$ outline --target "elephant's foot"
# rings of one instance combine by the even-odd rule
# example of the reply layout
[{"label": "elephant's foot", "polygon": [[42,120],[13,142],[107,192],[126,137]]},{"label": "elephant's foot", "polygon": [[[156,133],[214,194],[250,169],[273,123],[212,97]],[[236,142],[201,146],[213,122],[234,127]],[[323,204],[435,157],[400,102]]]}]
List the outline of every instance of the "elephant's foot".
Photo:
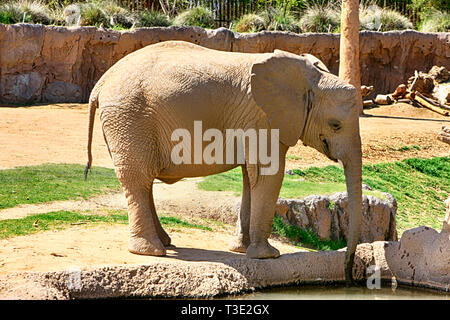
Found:
[{"label": "elephant's foot", "polygon": [[268,243],[268,241],[263,242],[255,243],[254,243],[249,246],[246,251],[246,255],[248,258],[257,259],[278,258],[280,255],[280,251],[275,248]]},{"label": "elephant's foot", "polygon": [[164,229],[162,229],[162,228],[158,230],[158,236],[160,240],[164,246],[165,247],[167,247],[171,246],[171,240],[170,236],[166,233]]},{"label": "elephant's foot", "polygon": [[147,237],[137,236],[131,236],[128,249],[131,253],[142,255],[161,256],[166,256],[166,250],[161,240],[157,237],[152,237],[151,239],[147,239]]},{"label": "elephant's foot", "polygon": [[234,238],[230,244],[229,249],[231,251],[241,253],[246,253],[248,247],[250,242],[249,240],[245,240],[241,237],[237,236],[239,237]]}]

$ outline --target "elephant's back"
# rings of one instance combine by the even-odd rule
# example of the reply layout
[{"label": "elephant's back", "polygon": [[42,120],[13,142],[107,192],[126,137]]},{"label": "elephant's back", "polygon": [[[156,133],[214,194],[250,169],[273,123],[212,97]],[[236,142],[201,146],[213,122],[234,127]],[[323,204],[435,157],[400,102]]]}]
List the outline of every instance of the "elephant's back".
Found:
[{"label": "elephant's back", "polygon": [[188,108],[193,105],[214,105],[214,101],[227,99],[247,90],[250,82],[251,68],[255,60],[262,59],[263,54],[232,53],[205,48],[191,43],[180,41],[168,41],[145,47],[134,52],[121,59],[106,72],[99,81],[99,107],[120,106],[126,107],[130,103],[158,107],[178,106],[180,100],[185,102],[184,105]]}]

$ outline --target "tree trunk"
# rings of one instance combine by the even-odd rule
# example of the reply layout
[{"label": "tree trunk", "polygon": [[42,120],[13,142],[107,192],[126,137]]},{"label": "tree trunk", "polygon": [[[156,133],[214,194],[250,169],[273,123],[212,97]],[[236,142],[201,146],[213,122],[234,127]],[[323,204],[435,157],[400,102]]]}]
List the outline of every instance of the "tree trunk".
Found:
[{"label": "tree trunk", "polygon": [[352,85],[357,89],[359,100],[360,114],[363,114],[363,106],[361,94],[360,68],[359,65],[359,0],[342,0],[341,23],[340,52],[339,77]]}]

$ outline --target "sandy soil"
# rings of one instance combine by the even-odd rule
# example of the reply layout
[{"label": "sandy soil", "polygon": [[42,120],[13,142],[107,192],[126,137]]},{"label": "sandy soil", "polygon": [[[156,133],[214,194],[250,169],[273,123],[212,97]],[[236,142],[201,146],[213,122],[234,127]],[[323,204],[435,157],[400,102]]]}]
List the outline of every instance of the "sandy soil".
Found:
[{"label": "sandy soil", "polygon": [[[0,240],[0,273],[15,271],[58,270],[91,265],[146,263],[161,259],[177,259],[181,261],[201,259],[213,261],[235,255],[226,250],[232,235],[232,228],[213,232],[190,229],[179,232],[168,230],[176,247],[168,251],[168,256],[164,258],[147,257],[130,254],[127,250],[128,232],[126,225],[79,225],[65,230],[44,232],[33,235]],[[69,105],[65,104],[22,108],[0,108],[0,169],[45,163],[86,163],[87,114],[87,105]],[[366,114],[371,116],[361,118],[361,134],[363,142],[363,162],[368,163],[397,160],[413,157],[449,156],[449,146],[435,139],[441,125],[450,124],[450,119],[425,110],[403,104],[366,110]],[[230,208],[237,202],[233,193],[200,191],[196,187],[196,179],[188,179],[172,185],[155,184],[155,197],[158,211],[192,217],[200,216],[230,222],[234,220]],[[93,210],[101,212],[105,208],[126,209],[126,204],[122,193],[98,196],[87,201],[61,201],[48,204],[26,205],[0,211],[0,219],[18,218],[31,214],[62,210]],[[287,168],[301,168],[334,164],[316,151],[300,144],[289,151]],[[112,167],[97,117],[94,133],[93,148],[94,166]],[[299,250],[290,246],[275,242],[275,246],[283,252],[291,252]],[[418,146],[419,150],[400,151],[399,147]]]},{"label": "sandy soil", "polygon": [[[128,239],[128,225],[118,225],[98,224],[89,226],[81,225],[58,231],[46,231],[34,235],[15,237],[10,239],[0,240],[0,273],[7,273],[21,271],[52,271],[99,266],[118,264],[147,264],[151,262],[179,260],[177,261],[218,261],[243,255],[228,251],[228,245],[232,236],[231,228],[220,229],[220,233],[195,229],[178,228],[174,229],[167,228],[174,246],[168,249],[166,257],[154,257],[131,254],[127,251]],[[281,253],[291,253],[301,250],[275,240],[269,241],[279,249]]]},{"label": "sandy soil", "polygon": [[[85,164],[87,159],[86,152],[88,116],[87,104],[63,104],[45,106],[12,108],[0,107],[0,144],[2,148],[0,155],[0,169],[45,163],[76,163]],[[450,124],[450,117],[444,117],[425,109],[419,109],[406,104],[400,104],[367,110],[365,114],[373,116],[360,118],[361,134],[363,145],[363,163],[371,163],[396,160],[413,157],[428,157],[449,155],[448,145],[436,140],[436,136],[442,125]],[[305,147],[300,143],[289,151],[288,155],[287,168],[303,168],[311,166],[322,166],[334,163],[312,148]],[[93,148],[93,162],[95,166],[112,167],[112,163],[105,144],[101,130],[100,122],[97,115],[94,131]],[[421,150],[397,151],[400,147],[418,145]]]}]

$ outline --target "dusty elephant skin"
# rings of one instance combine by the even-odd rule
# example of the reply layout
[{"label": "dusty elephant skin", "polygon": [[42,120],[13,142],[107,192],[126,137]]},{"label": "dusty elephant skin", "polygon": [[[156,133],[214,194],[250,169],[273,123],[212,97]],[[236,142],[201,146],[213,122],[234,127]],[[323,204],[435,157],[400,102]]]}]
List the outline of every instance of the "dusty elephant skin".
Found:
[{"label": "dusty elephant skin", "polygon": [[[339,66],[339,34],[299,34],[276,32],[262,32],[254,34],[237,34],[226,29],[208,30],[195,27],[146,28],[120,32],[90,27],[71,28],[25,24],[7,25],[0,25],[0,103],[73,102],[86,102],[95,83],[107,69],[124,56],[147,45],[170,40],[183,40],[209,48],[225,51],[256,53],[270,52],[279,49],[297,54],[310,53],[322,60],[332,73],[337,74]],[[448,62],[450,55],[450,33],[422,33],[414,31],[388,32],[382,33],[365,31],[360,33],[360,58],[361,84],[374,85],[375,91],[369,99],[380,93],[393,92],[399,83],[404,83],[415,70],[429,70],[433,65],[449,67]],[[25,89],[27,83],[32,84]],[[58,85],[51,85],[57,81]],[[39,74],[38,78],[33,72]]]},{"label": "dusty elephant skin", "polygon": [[[267,239],[271,235],[275,205],[284,175],[286,151],[300,140],[306,145],[313,147],[335,161],[342,160],[347,186],[350,228],[347,237],[346,269],[350,273],[359,236],[362,207],[361,172],[361,145],[356,89],[328,72],[317,67],[317,59],[311,60],[311,56],[301,56],[278,50],[273,53],[261,54],[232,53],[209,49],[181,41],[169,41],[146,47],[127,56],[107,71],[98,82],[91,93],[90,108],[87,170],[92,164],[91,146],[95,112],[98,106],[104,135],[115,167],[116,174],[124,190],[128,203],[130,234],[129,251],[136,254],[160,256],[165,254],[171,240],[157,219],[152,190],[154,178],[170,184],[186,177],[198,177],[224,172],[241,165],[243,176],[243,195],[239,217],[236,240],[230,247],[232,251],[245,252],[249,258],[277,258],[280,252],[270,245]],[[215,159],[212,163],[197,157],[199,150],[203,155],[210,146],[196,141],[198,121],[205,132],[213,130],[220,135],[215,140],[228,136],[229,130],[253,131],[258,141],[260,151],[251,150],[251,143],[236,142],[246,150],[243,162],[228,154],[229,142],[222,142],[221,147],[215,150]],[[177,163],[174,159],[174,150],[181,145],[180,137],[173,134],[183,129],[183,161]],[[261,146],[265,143],[270,145],[271,163],[261,159]],[[265,132],[268,140],[262,143],[261,132]],[[231,150],[235,148],[235,138],[231,137]],[[351,272],[346,279],[351,280]]]}]

